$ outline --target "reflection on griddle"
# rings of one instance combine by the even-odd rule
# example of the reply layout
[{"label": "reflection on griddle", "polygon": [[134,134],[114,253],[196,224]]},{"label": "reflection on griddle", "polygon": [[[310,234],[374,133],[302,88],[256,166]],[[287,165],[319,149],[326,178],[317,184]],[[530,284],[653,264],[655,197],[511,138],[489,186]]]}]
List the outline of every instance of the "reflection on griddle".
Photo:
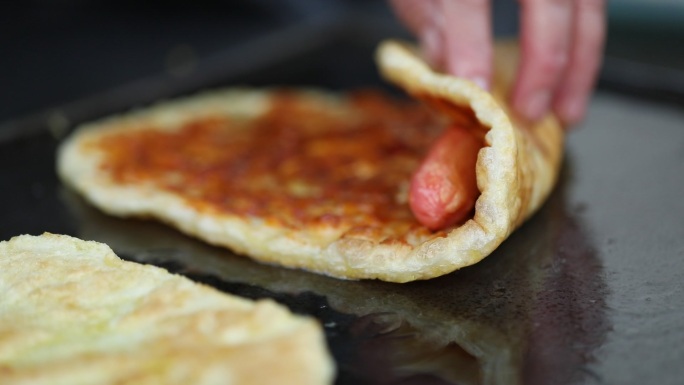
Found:
[{"label": "reflection on griddle", "polygon": [[543,271],[542,280],[535,291],[535,298],[530,315],[531,323],[527,351],[523,368],[524,384],[566,384],[585,383],[589,381],[602,382],[591,369],[594,353],[604,342],[607,333],[612,329],[605,314],[607,289],[603,274],[603,267],[591,242],[583,228],[580,218],[585,208],[582,204],[569,208],[566,204],[564,187],[572,177],[570,168],[566,167],[563,178],[564,183],[552,197],[545,210],[549,213],[548,226],[549,236],[553,241],[551,256],[540,267]]},{"label": "reflection on griddle", "polygon": [[573,383],[591,375],[590,366],[594,351],[602,343],[609,328],[605,313],[605,290],[601,265],[588,238],[583,235],[579,219],[568,209],[563,193],[569,173],[566,169],[557,190],[540,212],[514,234],[494,253],[479,264],[436,279],[400,284],[372,281],[344,281],[301,271],[259,264],[229,251],[204,244],[161,224],[144,220],[114,218],[100,213],[70,191],[63,190],[61,197],[80,225],[79,237],[107,243],[122,257],[141,262],[155,264],[228,292],[250,298],[273,298],[299,313],[312,315],[320,320],[325,329],[329,345],[338,365],[338,384],[502,384]]}]

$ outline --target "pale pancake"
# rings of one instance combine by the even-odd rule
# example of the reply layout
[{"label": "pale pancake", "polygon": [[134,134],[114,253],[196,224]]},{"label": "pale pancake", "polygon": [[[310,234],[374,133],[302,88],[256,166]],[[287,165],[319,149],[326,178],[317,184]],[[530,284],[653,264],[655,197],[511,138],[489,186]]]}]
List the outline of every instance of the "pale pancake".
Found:
[{"label": "pale pancake", "polygon": [[293,315],[285,308],[269,300],[251,301],[223,293],[153,266],[124,261],[118,258],[107,245],[61,235],[45,234],[41,236],[18,236],[0,244],[0,383],[5,384],[69,384],[329,384],[333,381],[334,365],[327,350],[321,327],[313,319]]}]

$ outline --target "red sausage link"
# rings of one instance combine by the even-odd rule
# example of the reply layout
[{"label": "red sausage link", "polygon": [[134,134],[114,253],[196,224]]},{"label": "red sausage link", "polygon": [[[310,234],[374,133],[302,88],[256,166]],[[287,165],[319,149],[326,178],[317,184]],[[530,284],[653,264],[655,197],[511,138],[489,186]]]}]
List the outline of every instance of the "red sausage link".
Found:
[{"label": "red sausage link", "polygon": [[429,151],[425,159],[412,178],[409,196],[409,204],[418,221],[432,230],[442,229],[466,219],[473,208],[479,194],[476,181],[476,164],[478,151],[483,146],[478,137],[463,127],[453,126],[446,129],[444,133],[438,138]]}]

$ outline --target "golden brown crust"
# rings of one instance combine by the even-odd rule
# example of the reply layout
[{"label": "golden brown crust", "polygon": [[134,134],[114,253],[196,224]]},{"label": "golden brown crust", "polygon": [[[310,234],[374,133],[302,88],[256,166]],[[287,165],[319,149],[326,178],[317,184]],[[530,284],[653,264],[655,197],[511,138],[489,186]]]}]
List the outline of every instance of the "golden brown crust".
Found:
[{"label": "golden brown crust", "polygon": [[[474,218],[445,234],[418,237],[410,242],[384,242],[383,229],[367,234],[348,234],[345,228],[328,227],[288,228],[252,217],[204,211],[190,205],[180,197],[149,184],[119,185],[99,169],[102,155],[83,144],[105,137],[108,133],[134,131],[150,122],[164,130],[175,130],[184,122],[201,116],[238,115],[243,119],[255,119],[267,110],[273,92],[242,89],[204,95],[92,124],[79,130],[61,146],[58,157],[58,170],[62,179],[84,195],[92,203],[111,214],[123,216],[149,216],[157,218],[210,243],[228,247],[258,260],[350,279],[375,278],[397,283],[436,277],[475,263],[491,253],[508,235],[541,205],[555,182],[562,153],[562,129],[552,116],[533,126],[522,124],[511,117],[503,97],[507,89],[505,71],[508,67],[499,68],[497,85],[492,96],[468,81],[433,72],[405,45],[388,41],[378,49],[378,61],[383,74],[413,95],[426,100],[453,119],[477,119],[477,126],[486,130],[486,147],[479,152],[477,167],[478,186],[482,194],[477,202]],[[321,92],[301,91],[292,94],[317,109],[349,111],[343,98]],[[497,62],[514,66],[508,56]],[[511,47],[503,47],[508,55]]]},{"label": "golden brown crust", "polygon": [[122,261],[106,245],[59,235],[45,234],[38,237],[24,235],[0,243],[0,351],[0,377],[3,384],[263,384],[271,383],[304,384],[332,383],[333,364],[326,350],[321,328],[314,320],[292,315],[289,311],[269,300],[251,301],[228,295],[152,266]]}]

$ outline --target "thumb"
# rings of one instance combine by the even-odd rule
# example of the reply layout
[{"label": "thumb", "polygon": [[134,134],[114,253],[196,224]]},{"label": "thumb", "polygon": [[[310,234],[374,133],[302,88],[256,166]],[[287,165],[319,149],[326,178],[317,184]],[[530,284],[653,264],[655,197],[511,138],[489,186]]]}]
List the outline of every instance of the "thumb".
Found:
[{"label": "thumb", "polygon": [[416,35],[419,40],[423,54],[429,63],[436,68],[443,69],[445,64],[443,51],[444,45],[443,30],[443,18],[440,13],[439,0],[391,0],[390,3],[399,19]]}]

